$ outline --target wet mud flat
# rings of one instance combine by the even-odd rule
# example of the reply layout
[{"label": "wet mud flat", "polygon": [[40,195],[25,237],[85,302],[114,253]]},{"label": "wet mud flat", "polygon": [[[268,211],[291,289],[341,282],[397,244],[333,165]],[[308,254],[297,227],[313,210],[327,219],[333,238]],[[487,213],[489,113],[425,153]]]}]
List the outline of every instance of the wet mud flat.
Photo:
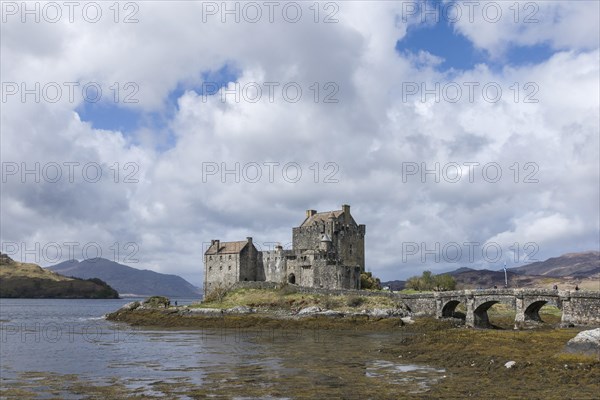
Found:
[{"label": "wet mud flat", "polygon": [[[233,357],[232,361],[209,366],[195,365],[182,366],[177,372],[179,376],[172,379],[153,379],[149,375],[142,380],[111,376],[98,382],[81,376],[38,373],[22,374],[18,382],[2,382],[2,398],[99,398],[107,399],[134,398],[202,399],[206,398],[229,399],[302,399],[323,398],[348,399],[466,399],[596,399],[600,388],[600,361],[598,357],[564,353],[565,343],[586,327],[558,328],[550,315],[544,317],[549,323],[528,330],[513,330],[511,316],[497,316],[493,320],[497,329],[466,329],[459,321],[418,318],[411,324],[404,324],[397,318],[336,318],[317,316],[302,318],[277,318],[261,315],[228,315],[221,317],[192,316],[186,317],[167,312],[145,310],[121,314],[111,319],[147,329],[196,331],[207,342],[219,340]],[[511,369],[504,366],[508,361],[515,361]]]}]

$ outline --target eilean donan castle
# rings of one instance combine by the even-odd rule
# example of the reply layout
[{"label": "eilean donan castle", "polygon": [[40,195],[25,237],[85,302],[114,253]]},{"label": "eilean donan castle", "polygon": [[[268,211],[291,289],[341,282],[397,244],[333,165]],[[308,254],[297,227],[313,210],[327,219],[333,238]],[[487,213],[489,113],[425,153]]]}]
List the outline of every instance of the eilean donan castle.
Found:
[{"label": "eilean donan castle", "polygon": [[270,251],[258,251],[250,236],[243,241],[229,242],[213,240],[204,255],[205,274],[204,283],[204,295],[219,287],[227,288],[239,281],[260,281],[295,284],[301,286],[334,289],[360,289],[360,273],[365,271],[364,252],[364,239],[366,231],[365,225],[358,225],[350,213],[350,205],[343,205],[341,210],[322,212],[307,209],[305,218],[299,227],[293,228],[292,250],[284,250],[281,245]]}]

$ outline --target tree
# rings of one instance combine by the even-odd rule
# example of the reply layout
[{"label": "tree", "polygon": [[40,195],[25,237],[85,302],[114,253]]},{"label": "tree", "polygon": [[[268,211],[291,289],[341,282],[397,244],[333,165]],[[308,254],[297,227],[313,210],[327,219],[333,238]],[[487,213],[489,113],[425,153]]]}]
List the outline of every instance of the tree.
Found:
[{"label": "tree", "polygon": [[373,276],[371,272],[364,272],[366,273],[361,273],[360,277],[361,283],[361,289],[366,289],[377,290],[381,289],[381,284],[380,279]]},{"label": "tree", "polygon": [[451,275],[447,274],[442,274],[434,276],[434,290],[439,291],[443,291],[454,290],[456,287],[456,281]]},{"label": "tree", "polygon": [[413,276],[407,280],[405,286],[407,289],[418,290],[422,290],[421,278],[417,276]]},{"label": "tree", "polygon": [[421,291],[431,291],[429,290],[441,291],[454,290],[456,287],[456,281],[452,276],[447,274],[435,275],[430,271],[424,271],[421,276],[414,276],[409,278],[406,282],[406,288]]}]

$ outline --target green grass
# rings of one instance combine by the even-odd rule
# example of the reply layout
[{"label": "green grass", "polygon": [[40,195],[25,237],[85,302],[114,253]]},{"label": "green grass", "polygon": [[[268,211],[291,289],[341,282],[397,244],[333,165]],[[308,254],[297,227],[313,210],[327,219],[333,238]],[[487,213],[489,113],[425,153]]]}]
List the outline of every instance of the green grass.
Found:
[{"label": "green grass", "polygon": [[225,309],[237,306],[247,306],[253,308],[257,308],[291,310],[298,310],[306,307],[317,306],[323,309],[329,309],[339,311],[353,311],[365,309],[382,308],[391,308],[393,309],[401,307],[401,303],[385,295],[385,291],[381,296],[367,296],[345,295],[336,296],[298,293],[285,288],[279,289],[239,289],[229,292],[223,297],[222,301],[212,301],[195,304],[190,307],[195,308],[216,308]]},{"label": "green grass", "polygon": [[422,291],[411,289],[403,289],[402,291],[398,291],[394,293],[407,294],[416,294],[431,293],[435,293],[432,291]]}]

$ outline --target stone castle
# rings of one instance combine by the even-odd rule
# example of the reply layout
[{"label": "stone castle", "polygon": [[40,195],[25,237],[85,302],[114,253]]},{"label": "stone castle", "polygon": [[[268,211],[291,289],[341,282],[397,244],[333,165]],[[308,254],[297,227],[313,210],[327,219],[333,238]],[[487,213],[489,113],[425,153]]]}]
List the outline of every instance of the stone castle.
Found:
[{"label": "stone castle", "polygon": [[307,210],[304,221],[292,230],[293,238],[291,250],[284,250],[281,245],[270,251],[258,251],[251,237],[247,237],[245,241],[227,242],[213,240],[204,255],[205,274],[204,283],[204,295],[219,287],[227,288],[238,282],[245,281],[259,281],[296,284],[300,286],[333,289],[360,289],[360,274],[365,271],[364,250],[365,225],[358,225],[350,213],[350,205],[343,205],[341,210],[318,213],[316,210]]}]

